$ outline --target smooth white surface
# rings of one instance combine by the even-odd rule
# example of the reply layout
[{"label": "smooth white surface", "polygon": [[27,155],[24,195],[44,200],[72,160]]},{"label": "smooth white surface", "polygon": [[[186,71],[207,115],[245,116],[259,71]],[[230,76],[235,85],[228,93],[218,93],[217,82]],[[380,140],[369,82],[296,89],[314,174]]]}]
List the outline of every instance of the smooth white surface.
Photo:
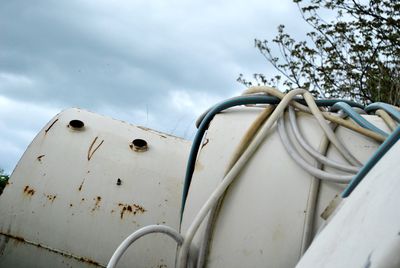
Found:
[{"label": "smooth white surface", "polygon": [[399,253],[400,247],[400,228],[399,224],[400,214],[399,206],[400,202],[399,188],[400,184],[399,176],[400,172],[400,166],[398,162],[400,150],[400,143],[396,143],[364,178],[363,180],[347,199],[326,227],[313,242],[309,249],[296,267],[300,268],[307,267],[400,267]]},{"label": "smooth white surface", "polygon": [[[214,228],[214,233],[207,262],[208,267],[294,267],[299,259],[306,211],[312,177],[305,171],[295,164],[285,151],[274,127],[268,136],[242,171],[236,181],[229,187]],[[219,184],[234,149],[247,128],[261,110],[255,108],[235,108],[218,115],[213,120],[205,138],[205,144],[201,149],[192,182],[184,214],[181,232],[185,232],[199,210],[214,188]],[[378,144],[351,131],[343,131],[338,127],[338,137],[357,158],[365,160],[374,152]],[[322,131],[313,117],[303,113],[299,113],[299,126],[303,134],[314,148],[318,148],[322,135]],[[334,185],[333,197],[330,191],[324,191],[318,198],[316,216],[319,217],[336,194],[340,194],[340,189]],[[204,227],[203,223],[194,239],[193,244],[199,248]],[[332,146],[327,154],[341,162],[345,161]],[[315,230],[319,228],[324,221],[316,221]],[[298,144],[294,145],[302,152]],[[331,190],[332,187],[321,186]],[[309,158],[310,164],[314,161]],[[380,125],[384,123],[378,120]]]}]

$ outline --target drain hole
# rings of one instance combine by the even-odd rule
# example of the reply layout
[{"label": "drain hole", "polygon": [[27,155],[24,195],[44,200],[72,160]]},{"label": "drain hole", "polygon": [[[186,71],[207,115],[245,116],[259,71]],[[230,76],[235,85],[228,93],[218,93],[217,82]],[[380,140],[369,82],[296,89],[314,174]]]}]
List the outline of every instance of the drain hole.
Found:
[{"label": "drain hole", "polygon": [[74,119],[76,120],[71,120],[69,123],[69,127],[73,128],[74,129],[82,129],[84,127],[84,123],[80,120]]},{"label": "drain hole", "polygon": [[141,139],[134,139],[131,144],[130,147],[134,150],[140,152],[147,151],[148,147],[147,142],[145,140]]}]

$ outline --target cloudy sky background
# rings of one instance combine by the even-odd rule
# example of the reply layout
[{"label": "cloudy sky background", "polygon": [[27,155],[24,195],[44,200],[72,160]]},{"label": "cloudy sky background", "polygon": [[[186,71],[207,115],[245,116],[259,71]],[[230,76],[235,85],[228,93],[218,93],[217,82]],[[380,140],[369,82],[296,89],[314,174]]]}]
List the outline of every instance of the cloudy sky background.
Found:
[{"label": "cloudy sky background", "polygon": [[276,73],[254,47],[254,38],[273,39],[278,24],[285,24],[289,32],[296,36],[301,36],[306,26],[301,20],[296,5],[289,0],[213,1],[186,1],[182,0],[160,1],[109,1],[95,0],[73,1],[14,1],[2,1],[0,12],[0,167],[11,172],[27,146],[41,128],[58,112],[69,107],[78,107],[189,139],[195,134],[194,121],[201,112],[216,102],[240,93],[245,88],[235,80],[240,72],[248,77],[257,72],[272,74]]}]

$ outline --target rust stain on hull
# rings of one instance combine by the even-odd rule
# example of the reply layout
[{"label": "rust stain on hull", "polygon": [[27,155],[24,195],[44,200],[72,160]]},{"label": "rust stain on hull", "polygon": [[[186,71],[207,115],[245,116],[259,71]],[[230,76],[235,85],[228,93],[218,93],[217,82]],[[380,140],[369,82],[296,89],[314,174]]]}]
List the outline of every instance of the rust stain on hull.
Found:
[{"label": "rust stain on hull", "polygon": [[48,200],[52,202],[53,203],[57,196],[58,195],[52,195],[50,194],[46,195],[44,194]]},{"label": "rust stain on hull", "polygon": [[45,130],[45,136],[47,133],[54,125],[59,119],[57,118],[56,120],[52,122],[50,126]]},{"label": "rust stain on hull", "polygon": [[95,204],[91,211],[93,212],[98,209],[100,208],[100,204],[99,204],[101,200],[101,197],[100,196],[96,196],[98,197],[94,198],[95,202]]},{"label": "rust stain on hull", "polygon": [[146,212],[146,208],[145,210],[142,206],[135,204],[129,205],[131,204],[125,204],[119,203],[118,205],[121,209],[120,214],[120,218],[123,219],[125,213],[131,213],[134,215],[136,215],[138,213],[142,213]]},{"label": "rust stain on hull", "polygon": [[[54,249],[48,246],[42,244],[27,240],[22,237],[12,235],[7,233],[1,232],[0,231],[0,235],[2,235],[8,238],[10,238],[17,242],[19,242],[35,246],[42,249],[46,250],[50,252],[58,254],[68,258],[74,259],[97,267],[107,267],[95,261],[88,258],[82,257],[77,256],[70,253],[66,252],[56,249]],[[6,240],[7,244],[8,240]]]},{"label": "rust stain on hull", "polygon": [[85,181],[85,180],[84,178],[78,189],[78,191],[81,191],[84,183]]},{"label": "rust stain on hull", "polygon": [[[99,147],[103,144],[104,140],[103,140],[93,149],[94,144],[95,144],[98,138],[99,137],[95,137],[93,141],[89,147],[87,157],[88,161],[90,161],[95,152],[99,149]],[[92,148],[93,150],[92,152]]]},{"label": "rust stain on hull", "polygon": [[28,185],[26,186],[25,187],[23,191],[26,195],[31,196],[33,196],[35,193],[35,191],[32,187],[31,189]]}]

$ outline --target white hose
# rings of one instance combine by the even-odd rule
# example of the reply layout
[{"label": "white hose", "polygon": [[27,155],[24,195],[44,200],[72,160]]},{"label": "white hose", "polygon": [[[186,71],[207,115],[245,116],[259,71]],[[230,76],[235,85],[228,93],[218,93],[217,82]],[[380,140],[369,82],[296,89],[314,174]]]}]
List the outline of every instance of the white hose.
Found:
[{"label": "white hose", "polygon": [[[357,132],[361,134],[369,137],[379,142],[385,141],[386,137],[383,136],[368,129],[362,127],[357,124],[355,124],[350,121],[344,120],[333,115],[328,112],[322,112],[323,117],[328,120],[332,122],[340,125]],[[265,86],[257,86],[255,87],[251,87],[244,91],[243,95],[256,94],[266,94],[277,97],[281,99],[285,96],[285,94],[274,88],[269,87]],[[296,108],[304,112],[311,113],[311,111],[308,107],[297,102],[293,101],[291,104]]]},{"label": "white hose", "polygon": [[312,175],[320,179],[329,181],[337,183],[348,183],[355,175],[346,175],[334,174],[326,172],[316,168],[304,160],[297,150],[293,147],[292,143],[288,137],[284,123],[284,115],[278,119],[277,125],[278,123],[278,131],[283,145],[286,150],[293,160],[301,167]]},{"label": "white hose", "polygon": [[333,145],[335,146],[344,158],[350,163],[356,166],[362,166],[362,163],[353,156],[349,151],[336,137],[336,136],[332,130],[329,126],[321,112],[316,104],[315,105],[314,99],[310,92],[306,92],[308,93],[303,94],[304,98],[308,105],[312,113],[317,120],[319,122],[322,129],[325,133],[325,134]]},{"label": "white hose", "polygon": [[259,130],[266,120],[274,110],[275,106],[271,105],[267,105],[252,123],[249,127],[244,135],[241,139],[238,145],[235,149],[226,168],[224,175],[228,174],[227,173],[232,167],[243,153],[248,146],[255,135]]},{"label": "white hose", "polygon": [[307,143],[302,136],[298,127],[297,122],[296,115],[293,107],[289,107],[289,118],[293,133],[296,139],[305,151],[315,158],[320,162],[324,164],[338,169],[347,172],[353,173],[357,173],[358,171],[360,169],[354,166],[351,166],[334,161],[321,154],[312,147]]},{"label": "white hose", "polygon": [[[319,184],[319,179],[313,178],[311,183],[305,218],[305,224],[302,241],[301,254],[304,253],[311,241],[315,207],[318,194]],[[232,156],[227,168],[227,173],[241,155],[263,123],[270,114],[272,106],[267,106],[257,117],[253,122],[244,135]],[[213,230],[213,226],[215,223],[219,209],[220,204],[224,198],[222,196],[217,206],[213,207],[207,220],[198,256],[197,268],[201,268],[205,266],[206,256]],[[329,143],[329,138],[328,140],[324,134],[320,144],[319,152],[316,152],[319,156],[326,157],[320,153],[325,154]],[[321,168],[321,164],[317,163],[317,168]],[[294,111],[293,107],[289,106],[290,111]],[[302,135],[298,132],[300,136]]]},{"label": "white hose", "polygon": [[[286,132],[283,113],[286,107],[290,104],[299,109],[314,115],[326,136],[322,151],[326,150],[328,140],[333,144],[347,161],[354,165],[360,166],[362,165],[347,149],[337,138],[325,119],[328,119],[351,129],[378,140],[385,139],[376,134],[359,126],[336,117],[326,112],[321,112],[310,93],[303,89],[296,89],[284,94],[275,89],[264,87],[247,89],[246,94],[257,92],[266,92],[271,95],[281,98],[281,101],[268,119],[260,128],[258,132],[256,128],[251,131],[251,137],[245,137],[246,146],[241,143],[228,168],[228,170],[222,181],[212,193],[193,220],[184,237],[171,227],[159,225],[152,225],[141,228],[126,238],[115,251],[107,266],[108,267],[115,267],[120,259],[131,244],[141,237],[151,233],[163,233],[173,238],[178,244],[182,246],[178,253],[177,264],[177,268],[186,268],[192,241],[198,229],[205,218],[211,210],[216,214],[218,203],[228,187],[235,179],[244,166],[252,156],[266,136],[273,125],[277,120],[278,130],[283,144],[285,148],[298,165],[314,176],[326,180],[339,183],[347,183],[352,179],[353,175],[348,175],[332,174],[321,170],[309,164],[299,153],[293,146]],[[335,167],[343,171],[350,172],[357,172],[358,168],[335,162],[322,155],[310,146],[307,143],[302,137],[295,122],[296,120],[293,108],[289,111],[294,114],[291,117],[292,126],[296,138],[306,151],[316,158],[321,163]],[[307,241],[311,234],[312,226],[303,232],[302,251],[307,247]],[[302,94],[308,106],[308,107],[292,100],[295,96]],[[314,180],[312,195],[316,198],[316,194],[318,190],[318,180]],[[267,117],[271,111],[266,111],[272,107],[265,110],[263,121]],[[202,248],[203,251],[207,249],[209,243],[205,243]],[[211,231],[212,223],[207,229],[207,231]],[[262,121],[260,116],[258,125],[261,125]],[[312,217],[310,216],[308,221],[312,223]],[[310,209],[314,205],[310,203]],[[200,264],[205,264],[201,260]]]},{"label": "white hose", "polygon": [[258,132],[247,148],[240,157],[235,164],[229,171],[220,184],[213,192],[198,213],[184,236],[184,241],[178,255],[177,267],[181,268],[185,268],[187,262],[188,254],[191,242],[197,230],[202,222],[209,212],[217,203],[226,190],[236,177],[264,139],[271,127],[282,114],[285,108],[296,95],[301,94],[307,94],[308,92],[303,89],[296,89],[289,92],[282,100],[268,119]]},{"label": "white hose", "polygon": [[[243,153],[246,149],[255,135],[263,124],[273,111],[275,107],[274,105],[267,105],[251,124],[245,133],[236,147],[226,168],[224,175],[225,176]],[[207,251],[209,246],[210,238],[212,235],[213,230],[213,226],[218,214],[219,206],[223,199],[223,196],[222,196],[216,206],[211,209],[210,214],[207,220],[205,228],[204,233],[199,251],[197,262],[197,268],[204,267],[205,265]]]},{"label": "white hose", "polygon": [[[305,217],[304,222],[304,226],[301,244],[300,252],[301,256],[303,255],[311,243],[312,239],[314,223],[314,217],[316,210],[316,208],[318,197],[320,182],[319,178],[313,177],[311,180],[311,184],[307,201]],[[328,140],[324,134],[322,141],[320,145],[320,149],[321,153],[326,152],[329,144],[329,138]],[[321,168],[321,163],[316,162],[316,168]]]},{"label": "white hose", "polygon": [[[313,96],[307,90],[303,95],[308,107],[297,102],[293,101],[292,105],[301,110],[307,112],[311,112],[315,117],[319,123],[322,129],[331,142],[338,150],[343,157],[350,163],[356,166],[362,166],[361,162],[356,159],[339,140],[338,140],[326,121],[325,120],[326,115],[321,112],[318,107],[315,103]],[[249,89],[245,91],[245,94],[264,92],[280,98],[286,95],[276,89],[268,87],[254,87]]]},{"label": "white hose", "polygon": [[[231,168],[243,152],[253,138],[255,134],[272,111],[272,106],[267,106],[254,121],[248,129],[236,148],[234,153],[227,167],[226,174]],[[310,199],[307,205],[307,210],[305,227],[302,244],[302,252],[307,248],[309,243],[312,232],[313,211],[315,206],[315,201],[319,186],[319,180],[314,178],[312,182],[310,193]],[[219,209],[219,204],[212,208],[206,224],[198,258],[197,267],[203,267],[205,264],[206,256],[210,238],[212,235],[213,228]],[[359,170],[355,167],[349,166],[331,160],[322,155],[318,152],[314,150],[319,158],[326,158],[321,161],[327,163],[346,171],[350,170],[356,173]],[[325,154],[329,141],[324,134],[320,150]],[[221,197],[218,204],[222,202],[223,197]],[[302,138],[299,131],[296,133]],[[317,168],[321,166],[318,162],[317,164]],[[294,111],[292,107],[288,108]]]},{"label": "white hose", "polygon": [[[295,89],[285,95],[275,110],[258,132],[247,148],[240,157],[232,168],[223,179],[221,183],[214,191],[202,207],[189,227],[184,237],[184,241],[178,255],[177,267],[182,268],[186,267],[190,245],[196,232],[204,219],[211,209],[215,207],[221,197],[240,171],[250,158],[264,138],[271,127],[282,114],[287,106],[296,95],[302,94],[309,108],[300,104],[302,108],[306,107],[316,118],[328,138],[332,142],[348,161],[361,165],[342,144],[336,137],[325,120],[321,112],[316,105],[312,96],[309,92],[303,89]],[[353,176],[336,175],[316,170],[318,171],[313,173],[318,177],[329,180],[342,183],[348,182]]]},{"label": "white hose", "polygon": [[108,264],[107,268],[115,268],[120,259],[128,248],[133,243],[138,239],[148,234],[155,233],[162,233],[167,235],[174,239],[179,245],[183,243],[183,238],[177,231],[172,228],[168,226],[160,225],[150,225],[142,228],[136,231],[127,237],[118,247],[115,251]]}]

